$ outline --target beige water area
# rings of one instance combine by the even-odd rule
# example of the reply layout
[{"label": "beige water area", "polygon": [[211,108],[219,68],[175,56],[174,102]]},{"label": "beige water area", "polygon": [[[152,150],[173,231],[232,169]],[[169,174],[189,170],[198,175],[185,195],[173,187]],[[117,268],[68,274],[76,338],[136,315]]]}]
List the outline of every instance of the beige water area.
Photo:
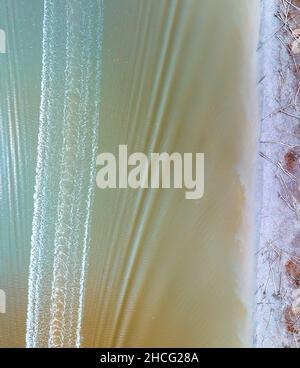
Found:
[{"label": "beige water area", "polygon": [[185,200],[185,190],[171,189],[167,190],[97,189],[94,206],[91,247],[83,328],[83,347],[215,347],[250,346],[252,337],[251,311],[253,290],[252,283],[254,250],[253,231],[253,185],[257,135],[255,53],[259,21],[258,0],[105,0],[102,88],[102,105],[99,152],[111,152],[117,154],[119,144],[127,144],[129,152],[182,152],[205,152],[205,197],[200,200]]}]

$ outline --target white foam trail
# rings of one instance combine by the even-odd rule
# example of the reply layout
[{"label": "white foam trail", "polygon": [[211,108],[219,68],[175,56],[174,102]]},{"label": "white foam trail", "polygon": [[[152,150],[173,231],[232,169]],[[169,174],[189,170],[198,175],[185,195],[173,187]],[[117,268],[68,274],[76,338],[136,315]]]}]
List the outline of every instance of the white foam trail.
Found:
[{"label": "white foam trail", "polygon": [[103,0],[67,0],[63,2],[52,0],[45,0],[44,10],[42,94],[34,208],[29,286],[26,347],[80,347],[81,327],[90,227],[91,210],[95,173],[95,160],[97,152],[97,135],[99,120],[102,32],[103,24]]}]

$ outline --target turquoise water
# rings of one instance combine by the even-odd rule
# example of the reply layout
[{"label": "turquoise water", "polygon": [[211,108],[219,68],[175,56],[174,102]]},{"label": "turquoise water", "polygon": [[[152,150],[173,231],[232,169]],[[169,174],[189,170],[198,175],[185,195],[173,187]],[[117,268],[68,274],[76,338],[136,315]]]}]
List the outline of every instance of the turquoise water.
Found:
[{"label": "turquoise water", "polygon": [[0,316],[0,347],[21,346],[25,344],[28,280],[29,273],[30,241],[32,229],[33,197],[36,163],[36,154],[39,123],[40,94],[40,84],[42,61],[42,41],[43,1],[0,0],[0,28],[6,31],[6,54],[0,54],[0,174],[0,288],[6,291],[7,301],[7,314]]}]

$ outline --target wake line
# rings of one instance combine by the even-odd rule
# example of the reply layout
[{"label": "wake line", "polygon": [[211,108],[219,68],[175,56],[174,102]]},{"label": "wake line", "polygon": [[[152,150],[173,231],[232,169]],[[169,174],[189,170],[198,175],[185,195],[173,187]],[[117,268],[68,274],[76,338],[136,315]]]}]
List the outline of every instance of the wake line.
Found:
[{"label": "wake line", "polygon": [[42,91],[34,207],[31,248],[26,343],[26,347],[79,347],[81,343],[81,329],[91,216],[91,207],[94,189],[100,105],[101,58],[103,23],[103,0],[67,0],[63,2],[52,0],[45,0],[44,6]]}]

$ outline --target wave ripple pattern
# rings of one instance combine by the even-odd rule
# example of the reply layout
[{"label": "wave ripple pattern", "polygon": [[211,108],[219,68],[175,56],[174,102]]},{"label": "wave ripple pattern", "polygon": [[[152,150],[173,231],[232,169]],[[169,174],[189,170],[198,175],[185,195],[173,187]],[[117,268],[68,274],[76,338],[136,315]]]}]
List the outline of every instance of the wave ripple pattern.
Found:
[{"label": "wave ripple pattern", "polygon": [[34,208],[29,285],[26,343],[27,347],[79,347],[81,343],[81,326],[83,307],[85,276],[87,264],[92,202],[94,189],[100,105],[100,95],[101,57],[103,21],[103,7],[102,0],[69,0],[63,1],[45,0],[44,7],[43,42],[43,61],[41,102],[37,165],[34,201]]}]

